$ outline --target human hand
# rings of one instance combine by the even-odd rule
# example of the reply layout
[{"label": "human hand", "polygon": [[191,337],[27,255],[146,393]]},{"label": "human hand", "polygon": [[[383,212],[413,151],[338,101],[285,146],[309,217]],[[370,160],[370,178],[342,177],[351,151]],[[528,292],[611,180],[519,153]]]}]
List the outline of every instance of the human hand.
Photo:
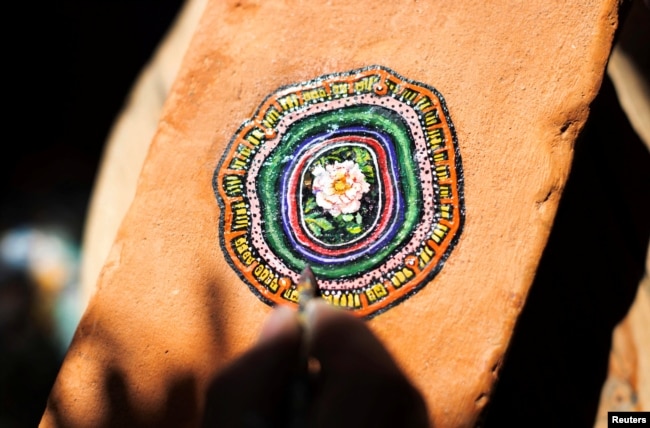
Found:
[{"label": "human hand", "polygon": [[301,347],[306,346],[311,359],[317,361],[318,369],[312,368],[310,396],[305,425],[311,427],[361,428],[366,427],[429,427],[428,415],[424,399],[402,372],[388,352],[362,320],[319,300],[308,303],[306,314],[313,326],[309,343],[302,344],[301,329],[296,312],[283,306],[275,309],[265,324],[258,343],[251,349],[220,372],[210,385],[205,406],[204,427],[286,427],[292,416],[288,399],[296,369],[300,364]]}]

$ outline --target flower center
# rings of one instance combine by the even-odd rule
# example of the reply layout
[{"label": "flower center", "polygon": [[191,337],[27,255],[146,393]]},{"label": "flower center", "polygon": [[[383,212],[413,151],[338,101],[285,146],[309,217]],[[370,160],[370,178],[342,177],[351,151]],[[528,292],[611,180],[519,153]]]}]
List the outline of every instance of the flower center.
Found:
[{"label": "flower center", "polygon": [[316,204],[330,213],[334,218],[342,214],[350,214],[358,212],[361,207],[361,200],[364,194],[370,190],[370,186],[366,181],[365,177],[360,169],[359,164],[350,160],[342,162],[335,162],[326,166],[318,165],[312,170],[313,180],[311,189],[315,197]]},{"label": "flower center", "polygon": [[335,179],[333,183],[333,187],[336,193],[339,194],[344,194],[352,187],[350,183],[348,181],[346,176],[345,175],[341,175]]}]

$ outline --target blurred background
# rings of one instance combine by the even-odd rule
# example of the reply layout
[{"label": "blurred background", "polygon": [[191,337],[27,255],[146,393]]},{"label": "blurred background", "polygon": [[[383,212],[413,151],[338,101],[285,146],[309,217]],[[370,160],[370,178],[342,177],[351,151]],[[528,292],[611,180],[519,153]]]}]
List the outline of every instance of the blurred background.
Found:
[{"label": "blurred background", "polygon": [[79,297],[79,269],[82,231],[90,195],[104,145],[110,128],[139,72],[148,60],[182,4],[182,0],[67,0],[61,1],[15,2],[4,15],[6,25],[4,49],[4,83],[3,88],[5,140],[0,158],[0,427],[32,427],[38,424],[49,392],[82,311]]}]

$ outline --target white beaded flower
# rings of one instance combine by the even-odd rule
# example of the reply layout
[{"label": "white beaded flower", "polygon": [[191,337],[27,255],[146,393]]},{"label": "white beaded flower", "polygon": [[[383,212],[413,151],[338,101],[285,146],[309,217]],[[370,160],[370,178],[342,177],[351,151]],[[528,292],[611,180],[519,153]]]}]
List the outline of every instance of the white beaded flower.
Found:
[{"label": "white beaded flower", "polygon": [[326,210],[335,217],[341,214],[351,214],[357,212],[361,206],[361,200],[364,194],[370,190],[370,186],[367,182],[357,163],[348,160],[343,162],[338,162],[324,166],[317,166],[312,170],[313,180],[312,191],[316,198],[317,205]]}]

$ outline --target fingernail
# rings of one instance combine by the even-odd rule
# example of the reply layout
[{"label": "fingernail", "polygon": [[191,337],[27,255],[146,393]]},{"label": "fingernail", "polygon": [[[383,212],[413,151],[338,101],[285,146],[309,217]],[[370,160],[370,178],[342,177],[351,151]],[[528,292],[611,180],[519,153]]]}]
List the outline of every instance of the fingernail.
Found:
[{"label": "fingernail", "polygon": [[294,328],[293,325],[296,324],[296,315],[293,310],[286,306],[279,306],[274,309],[266,320],[262,328],[262,330],[258,339],[258,343],[264,342],[278,336],[282,331],[286,331],[289,328]]},{"label": "fingernail", "polygon": [[304,322],[309,326],[313,326],[315,321],[316,316],[316,312],[317,312],[320,305],[326,304],[319,298],[315,298],[306,303],[304,314]]},{"label": "fingernail", "polygon": [[304,317],[307,324],[313,328],[318,319],[324,317],[328,313],[335,312],[333,313],[343,312],[341,309],[330,304],[320,298],[314,298],[308,302],[305,308]]}]

